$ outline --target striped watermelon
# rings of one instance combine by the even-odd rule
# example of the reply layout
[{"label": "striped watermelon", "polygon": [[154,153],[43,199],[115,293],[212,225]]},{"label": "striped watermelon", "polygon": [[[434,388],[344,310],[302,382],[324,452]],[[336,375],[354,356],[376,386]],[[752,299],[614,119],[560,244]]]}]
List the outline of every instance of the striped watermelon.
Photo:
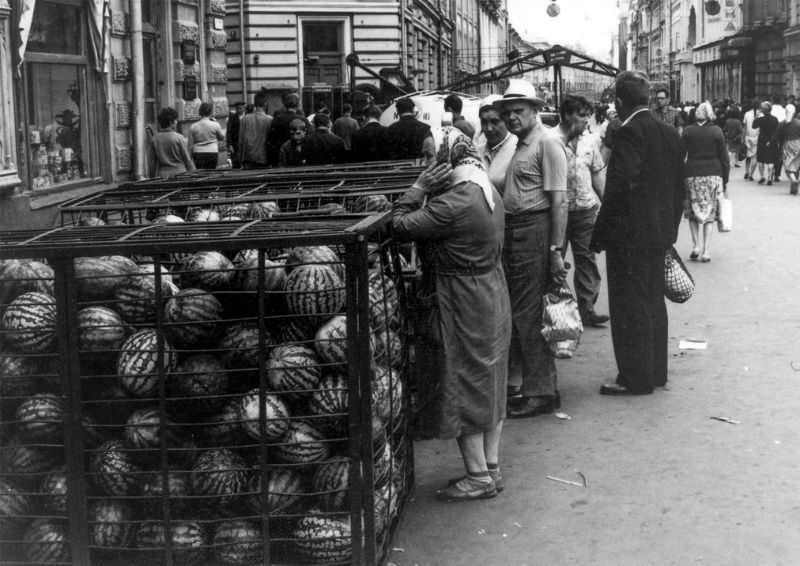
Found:
[{"label": "striped watermelon", "polygon": [[29,513],[30,503],[23,491],[18,488],[4,478],[0,478],[0,539],[5,539],[14,538],[27,521],[22,516]]},{"label": "striped watermelon", "polygon": [[309,316],[318,325],[339,312],[345,302],[345,290],[341,278],[329,266],[316,264],[300,265],[293,269],[287,277],[286,288],[287,294],[286,299],[289,310],[292,314]]},{"label": "striped watermelon", "polygon": [[389,367],[400,368],[404,365],[403,350],[403,343],[398,333],[385,327],[384,329],[379,331],[372,335],[375,346],[374,359],[376,363]]},{"label": "striped watermelon", "polygon": [[296,317],[281,325],[279,332],[279,341],[284,343],[293,342],[300,343],[313,341],[318,324],[315,317]]},{"label": "striped watermelon", "polygon": [[214,251],[201,251],[193,254],[184,260],[180,268],[180,286],[186,288],[198,288],[208,291],[226,291],[232,288],[233,278],[235,274],[234,267],[231,261],[221,253]]},{"label": "striped watermelon", "polygon": [[222,566],[249,566],[263,563],[263,538],[261,529],[258,524],[247,520],[238,519],[236,520],[224,521],[218,524],[213,535],[213,544],[216,557]]},{"label": "striped watermelon", "polygon": [[[202,525],[198,521],[178,520],[173,519],[170,528],[171,535],[170,539],[174,566],[194,566],[206,563],[205,559],[205,537]],[[158,563],[164,560],[166,544],[166,527],[163,521],[148,520],[142,522],[138,528],[135,539],[137,547],[146,551],[145,555],[153,554],[150,563]]]},{"label": "striped watermelon", "polygon": [[288,464],[307,464],[321,461],[328,457],[330,448],[323,435],[311,425],[302,421],[291,421],[289,428],[281,443],[274,446],[274,456],[281,462]]},{"label": "striped watermelon", "polygon": [[[153,395],[158,391],[159,381],[158,346],[158,336],[156,330],[146,329],[133,334],[123,343],[117,362],[117,373],[120,378],[120,382],[125,390],[132,395],[140,397]],[[163,349],[161,369],[165,375],[171,371],[175,364],[176,353],[166,338],[163,342]]]},{"label": "striped watermelon", "polygon": [[242,219],[246,217],[247,211],[249,207],[249,203],[233,203],[225,206],[221,211],[221,215],[224,217],[229,217],[233,216]]},{"label": "striped watermelon", "polygon": [[240,409],[241,403],[241,399],[229,399],[222,408],[221,411],[205,419],[201,434],[203,438],[203,444],[208,447],[231,446],[242,444],[246,441],[246,436],[241,421],[241,414]]},{"label": "striped watermelon", "polygon": [[368,277],[369,324],[372,331],[378,333],[388,328],[396,328],[399,322],[399,301],[397,289],[394,281],[379,270],[370,270]]},{"label": "striped watermelon", "polygon": [[[235,324],[225,327],[217,347],[221,354],[221,359],[225,367],[231,370],[250,370],[250,372],[231,372],[231,381],[236,382],[241,381],[238,375],[245,377],[250,373],[257,371],[259,364],[260,331],[258,324],[246,322]],[[269,332],[265,328],[264,345],[268,353],[274,342]]]},{"label": "striped watermelon", "polygon": [[[244,291],[257,291],[259,283],[259,269],[258,250],[250,249],[239,253],[234,261],[237,271],[237,283],[236,287]],[[271,260],[265,257],[263,271],[263,288],[268,297],[272,293],[280,293],[284,292],[287,276],[284,262]]]},{"label": "striped watermelon", "polygon": [[43,478],[40,491],[43,496],[43,506],[49,513],[66,516],[67,512],[67,475],[63,468],[48,474]]},{"label": "striped watermelon", "polygon": [[177,409],[182,414],[207,414],[220,408],[225,401],[222,396],[228,391],[228,378],[226,370],[222,364],[216,357],[206,354],[197,354],[184,359],[169,376],[167,384],[171,395],[179,398]]},{"label": "striped watermelon", "polygon": [[35,474],[52,471],[63,464],[63,452],[56,449],[24,444],[17,437],[13,437],[4,445],[0,449],[0,464],[3,472],[13,475],[18,485],[28,484],[32,482],[38,483],[41,478]]},{"label": "striped watermelon", "polygon": [[293,344],[279,345],[273,349],[267,362],[268,381],[271,388],[279,392],[292,392],[285,396],[290,400],[301,400],[310,396],[311,390],[317,387],[321,376],[320,361],[313,350],[305,346]]},{"label": "striped watermelon", "polygon": [[118,350],[126,338],[126,331],[122,319],[119,314],[110,308],[99,306],[91,306],[79,310],[77,317],[78,321],[79,351],[84,352],[98,352]]},{"label": "striped watermelon", "polygon": [[188,212],[187,219],[190,222],[216,222],[220,220],[220,216],[217,211],[209,208],[193,208]]},{"label": "striped watermelon", "polygon": [[66,411],[66,403],[63,397],[49,393],[35,394],[24,401],[18,406],[15,416],[17,423],[17,430],[21,437],[27,440],[45,442],[57,442],[63,439],[63,422]]},{"label": "striped watermelon", "polygon": [[[265,441],[272,442],[281,440],[290,428],[289,417],[289,410],[279,396],[272,394],[266,393],[264,397]],[[256,388],[248,392],[241,400],[239,406],[239,413],[243,429],[250,437],[257,439],[261,438],[259,419],[261,414],[259,396],[259,389]]]},{"label": "striped watermelon", "polygon": [[303,265],[326,265],[332,268],[343,283],[345,279],[345,267],[337,253],[333,249],[328,246],[309,246],[305,247],[297,247],[290,249],[286,261],[286,269],[288,274],[297,267]]},{"label": "striped watermelon", "polygon": [[386,195],[381,194],[362,196],[357,198],[353,206],[353,212],[362,213],[367,213],[386,212],[392,210],[392,206]]},{"label": "striped watermelon", "polygon": [[55,345],[56,331],[56,300],[50,295],[38,292],[27,292],[20,295],[9,304],[3,314],[1,327],[4,331],[4,340],[16,351],[22,353],[41,353],[49,351]]},{"label": "striped watermelon", "polygon": [[9,355],[0,355],[0,398],[7,399],[11,397],[26,397],[40,390],[42,386],[39,374],[41,369],[35,358]]},{"label": "striped watermelon", "polygon": [[[157,308],[156,284],[153,264],[147,264],[138,266],[137,272],[129,275],[123,279],[115,289],[115,308],[122,316],[125,321],[131,324],[150,324],[156,322]],[[172,283],[172,279],[165,267],[161,266],[162,275],[159,298],[163,304],[166,300],[178,292],[177,287]]]},{"label": "striped watermelon", "polygon": [[87,227],[102,226],[107,225],[105,221],[99,217],[95,215],[83,215],[77,220],[77,225]]},{"label": "striped watermelon", "polygon": [[24,549],[28,561],[32,563],[43,563],[70,562],[70,553],[68,527],[66,521],[43,518],[33,520],[23,535]]},{"label": "striped watermelon", "polygon": [[163,428],[167,445],[171,445],[174,438],[173,425],[168,418],[163,418],[158,407],[146,407],[135,411],[130,415],[125,425],[124,436],[125,441],[131,448],[140,449],[153,449],[161,446],[161,432]]},{"label": "striped watermelon", "polygon": [[337,373],[324,376],[319,383],[317,390],[313,392],[309,401],[310,414],[329,418],[314,420],[315,425],[326,431],[329,435],[338,437],[346,434],[348,424],[349,398],[348,380],[346,376]]},{"label": "striped watermelon", "polygon": [[344,459],[327,462],[319,465],[314,475],[312,483],[314,491],[319,494],[320,503],[324,510],[331,511],[347,510],[350,493],[350,472],[351,464],[349,460]]},{"label": "striped watermelon", "polygon": [[90,502],[88,513],[89,525],[89,544],[96,547],[105,548],[115,548],[128,546],[132,532],[132,521],[133,515],[128,503],[123,501],[107,499],[102,499]]},{"label": "striped watermelon", "polygon": [[372,394],[373,410],[376,415],[385,420],[392,419],[394,423],[400,419],[403,403],[403,390],[402,381],[397,371],[393,369],[388,369],[382,366],[373,365]]},{"label": "striped watermelon", "polygon": [[292,533],[296,550],[299,557],[311,563],[330,563],[349,562],[352,557],[352,546],[354,542],[351,535],[351,528],[349,518],[337,518],[315,514],[310,514],[299,520],[297,526]]},{"label": "striped watermelon", "polygon": [[245,215],[246,218],[251,219],[258,219],[271,218],[275,213],[280,212],[280,209],[277,202],[273,201],[263,201],[261,202],[253,202],[248,205]]},{"label": "striped watermelon", "polygon": [[[336,315],[318,329],[315,338],[314,346],[321,360],[327,364],[335,366],[344,366],[348,364],[347,345],[347,315]],[[370,357],[373,356],[375,348],[374,337],[368,333],[370,341]]]},{"label": "striped watermelon", "polygon": [[[193,492],[198,495],[231,496],[245,491],[248,479],[248,469],[243,458],[228,448],[219,448],[205,451],[200,454],[195,462],[191,472],[190,479]],[[228,498],[224,497],[222,502],[226,502]]]},{"label": "striped watermelon", "polygon": [[271,516],[290,511],[300,500],[304,492],[303,487],[303,477],[299,471],[294,468],[288,467],[284,468],[270,468],[267,477],[267,492],[266,509],[261,504],[262,475],[260,472],[253,475],[250,483],[249,490],[252,494],[248,501],[252,512],[260,514],[266,512]]},{"label": "striped watermelon", "polygon": [[222,306],[218,299],[211,294],[201,289],[190,288],[181,290],[167,301],[165,308],[165,317],[167,334],[175,345],[181,347],[195,348],[213,345],[217,339],[220,328],[219,322],[222,315]]},{"label": "striped watermelon", "polygon": [[79,301],[101,301],[113,299],[116,287],[126,276],[137,272],[138,268],[137,264],[132,260],[123,256],[113,255],[112,256],[82,257],[74,259],[75,279],[77,284]]},{"label": "striped watermelon", "polygon": [[0,271],[0,310],[20,295],[30,291],[43,293],[52,296],[54,292],[54,272],[50,266],[37,261],[13,261]]},{"label": "striped watermelon", "polygon": [[107,441],[97,449],[92,458],[91,467],[94,483],[106,494],[112,496],[121,496],[131,494],[137,486],[137,470],[131,459],[130,452],[126,450],[123,444],[118,441]]},{"label": "striped watermelon", "polygon": [[[180,471],[169,470],[166,481],[169,504],[174,517],[183,514],[191,503],[187,498],[189,494],[189,481],[188,474]],[[145,475],[141,484],[141,493],[146,515],[151,516],[159,516],[162,512],[163,495],[165,490],[161,471]]]},{"label": "striped watermelon", "polygon": [[391,477],[393,470],[397,467],[397,463],[394,458],[390,444],[389,442],[383,444],[383,449],[378,451],[373,460],[374,461],[373,476],[374,484],[376,488],[382,487],[388,483]]}]

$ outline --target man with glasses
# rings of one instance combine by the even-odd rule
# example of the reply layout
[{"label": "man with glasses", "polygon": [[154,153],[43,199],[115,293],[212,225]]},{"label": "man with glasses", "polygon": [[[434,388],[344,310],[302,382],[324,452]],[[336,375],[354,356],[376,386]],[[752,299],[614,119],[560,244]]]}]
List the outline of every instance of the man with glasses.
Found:
[{"label": "man with glasses", "polygon": [[676,109],[670,106],[669,91],[664,88],[660,88],[655,91],[656,106],[652,110],[653,115],[657,119],[674,127],[679,128],[679,111]]}]

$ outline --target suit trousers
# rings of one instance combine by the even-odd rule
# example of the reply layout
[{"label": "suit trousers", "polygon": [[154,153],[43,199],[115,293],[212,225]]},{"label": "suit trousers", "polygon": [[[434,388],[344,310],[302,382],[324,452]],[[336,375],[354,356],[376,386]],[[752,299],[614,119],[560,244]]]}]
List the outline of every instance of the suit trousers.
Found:
[{"label": "suit trousers", "polygon": [[606,249],[606,255],[612,339],[618,370],[617,383],[633,391],[650,392],[657,386],[664,386],[667,381],[668,351],[668,321],[664,293],[664,250],[656,248],[639,248],[622,247]]},{"label": "suit trousers", "polygon": [[575,266],[573,285],[579,308],[582,317],[594,311],[594,306],[598,298],[601,281],[601,276],[596,261],[595,253],[589,249],[593,230],[598,212],[598,206],[586,209],[580,209],[569,211],[566,237],[571,247]]},{"label": "suit trousers", "polygon": [[542,335],[543,298],[550,280],[549,261],[550,211],[526,212],[515,215],[507,215],[503,256],[503,265],[510,297],[512,321],[512,334],[509,358],[509,383],[522,383],[522,394],[527,397],[540,396],[553,396],[556,392],[556,369],[555,362]]}]

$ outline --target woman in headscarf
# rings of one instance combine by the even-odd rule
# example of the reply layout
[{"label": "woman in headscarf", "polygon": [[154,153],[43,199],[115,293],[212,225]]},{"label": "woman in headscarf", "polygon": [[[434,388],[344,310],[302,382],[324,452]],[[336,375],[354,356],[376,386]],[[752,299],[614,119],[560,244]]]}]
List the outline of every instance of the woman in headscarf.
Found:
[{"label": "woman in headscarf", "polygon": [[477,151],[469,138],[455,128],[447,127],[433,130],[422,147],[429,166],[394,207],[393,222],[395,233],[402,238],[418,241],[423,273],[420,296],[430,306],[426,335],[419,336],[416,354],[423,388],[436,384],[432,405],[421,410],[433,418],[435,435],[443,439],[457,438],[467,475],[450,482],[436,495],[445,502],[492,498],[503,488],[499,467],[499,445],[506,405],[507,366],[511,332],[510,303],[501,261],[504,231],[504,211],[502,199],[489,181]]},{"label": "woman in headscarf", "polygon": [[710,261],[709,249],[715,221],[718,217],[718,198],[723,191],[727,197],[727,187],[730,164],[726,141],[722,130],[714,122],[714,112],[710,103],[706,101],[699,105],[696,111],[696,123],[687,127],[682,136],[686,150],[685,177],[685,184],[687,192],[684,215],[689,221],[694,247],[690,255],[690,260]]}]

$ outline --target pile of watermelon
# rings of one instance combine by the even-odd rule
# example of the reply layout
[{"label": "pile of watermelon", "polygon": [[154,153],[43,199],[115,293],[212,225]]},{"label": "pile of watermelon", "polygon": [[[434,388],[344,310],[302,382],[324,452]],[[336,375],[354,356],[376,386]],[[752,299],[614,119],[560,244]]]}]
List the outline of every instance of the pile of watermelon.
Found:
[{"label": "pile of watermelon", "polygon": [[[242,250],[235,254],[204,251],[155,263],[151,257],[81,257],[74,260],[76,308],[71,316],[55,298],[53,269],[43,260],[8,261],[0,265],[0,542],[0,556],[28,563],[66,562],[71,559],[65,431],[76,428],[67,390],[80,391],[81,431],[78,440],[88,500],[88,537],[92,557],[141,564],[163,563],[169,546],[174,564],[262,564],[267,528],[272,562],[328,564],[348,564],[352,554],[351,517],[373,524],[378,544],[384,544],[409,485],[410,452],[404,405],[407,350],[395,270],[378,258],[368,272],[368,328],[348,343],[347,332],[357,328],[355,313],[346,312],[346,279],[342,251],[325,245],[292,249]],[[355,506],[366,478],[372,479],[372,495],[360,504],[373,512],[367,522]],[[353,458],[354,434],[365,435],[372,453]],[[60,378],[70,359],[80,375],[79,388]],[[350,410],[353,399],[370,404],[371,422],[360,422],[360,412]],[[356,366],[365,368],[371,394],[358,393]],[[360,353],[369,357],[356,365]]]}]

